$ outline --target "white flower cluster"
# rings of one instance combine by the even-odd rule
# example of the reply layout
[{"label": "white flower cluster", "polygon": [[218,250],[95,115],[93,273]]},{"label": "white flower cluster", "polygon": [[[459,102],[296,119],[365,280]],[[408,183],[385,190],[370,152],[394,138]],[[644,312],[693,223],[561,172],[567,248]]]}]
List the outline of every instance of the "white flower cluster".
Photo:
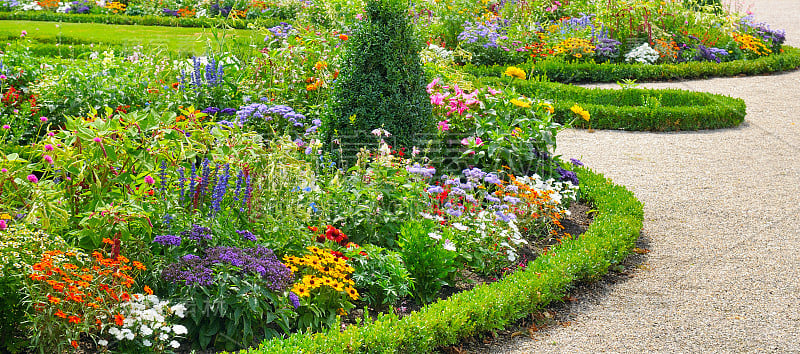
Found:
[{"label": "white flower cluster", "polygon": [[[186,307],[180,303],[170,306],[169,301],[162,301],[154,295],[135,294],[130,302],[119,304],[118,312],[124,317],[123,326],[111,325],[107,332],[110,336],[119,341],[132,341],[153,351],[162,351],[180,348],[180,344],[177,339],[188,333],[187,327],[179,324],[172,324],[173,316],[180,318],[185,316]],[[97,343],[102,346],[107,346],[109,342],[105,340],[101,340]]]},{"label": "white flower cluster", "polygon": [[647,41],[640,46],[634,49],[625,55],[626,61],[630,63],[632,62],[636,62],[644,64],[652,64],[659,59],[659,53],[648,45]]},{"label": "white flower cluster", "polygon": [[452,64],[454,61],[454,56],[453,52],[446,49],[438,46],[434,44],[429,44],[427,48],[419,52],[421,61],[423,64],[430,63],[446,66]]}]

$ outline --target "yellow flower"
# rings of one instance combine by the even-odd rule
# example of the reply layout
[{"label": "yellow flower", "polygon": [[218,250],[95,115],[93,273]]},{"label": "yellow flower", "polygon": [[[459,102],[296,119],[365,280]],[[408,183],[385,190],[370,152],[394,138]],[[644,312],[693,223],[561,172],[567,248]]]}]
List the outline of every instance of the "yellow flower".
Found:
[{"label": "yellow flower", "polygon": [[520,99],[511,99],[510,102],[516,106],[523,108],[530,108],[531,106],[531,104],[527,102],[519,100]]},{"label": "yellow flower", "polygon": [[547,111],[551,114],[555,113],[554,112],[554,109],[552,105],[548,103],[541,103],[540,105]]},{"label": "yellow flower", "polygon": [[324,61],[317,61],[315,64],[314,68],[318,71],[324,69],[325,67],[326,69],[328,64]]},{"label": "yellow flower", "polygon": [[522,69],[512,66],[506,69],[504,73],[505,76],[509,76],[517,78],[524,80],[526,79],[526,73]]},{"label": "yellow flower", "polygon": [[589,112],[584,109],[576,104],[571,107],[571,111],[579,116],[583,119],[587,121],[591,120],[590,119],[590,115]]}]

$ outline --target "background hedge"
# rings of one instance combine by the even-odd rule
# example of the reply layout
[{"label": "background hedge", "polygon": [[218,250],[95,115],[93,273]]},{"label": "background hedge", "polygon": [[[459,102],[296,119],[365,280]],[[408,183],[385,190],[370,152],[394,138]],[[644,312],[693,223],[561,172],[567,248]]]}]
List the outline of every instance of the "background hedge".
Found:
[{"label": "background hedge", "polygon": [[247,29],[249,24],[255,23],[269,28],[287,20],[282,19],[268,18],[260,18],[255,20],[243,19],[199,18],[174,17],[147,15],[143,16],[133,16],[118,14],[69,14],[44,11],[26,11],[4,12],[0,11],[0,20],[18,20],[87,23],[96,23],[126,25],[161,26],[182,27],[202,27],[206,28],[217,27],[227,27],[239,29]]},{"label": "background hedge", "polygon": [[591,127],[597,129],[616,129],[638,131],[667,131],[713,129],[734,127],[743,122],[746,112],[746,103],[741,99],[715,94],[674,89],[610,89],[588,88],[558,83],[515,80],[486,77],[478,80],[478,84],[502,88],[512,82],[518,93],[531,97],[551,101],[555,109],[556,120],[562,123],[572,121],[577,116],[569,110],[573,105],[577,104],[591,113],[591,121],[576,120],[572,126],[584,128]]},{"label": "background hedge", "polygon": [[529,264],[526,270],[518,272],[495,283],[481,286],[434,303],[403,319],[391,314],[381,314],[375,322],[362,326],[350,326],[344,332],[335,327],[326,333],[308,335],[298,334],[282,340],[278,339],[265,342],[250,352],[263,353],[306,353],[395,352],[409,353],[429,352],[438,347],[457,343],[464,338],[488,331],[497,330],[563,297],[575,281],[596,279],[607,272],[610,266],[624,260],[638,239],[643,220],[642,204],[626,189],[587,169],[580,168],[576,170],[581,182],[581,190],[586,201],[592,204],[597,211],[594,220],[585,233],[579,237],[566,240]]},{"label": "background hedge", "polygon": [[[647,65],[643,64],[622,64],[568,63],[560,60],[554,59],[537,62],[527,62],[516,66],[526,71],[530,77],[538,76],[552,81],[565,83],[580,82],[614,82],[626,80],[655,81],[697,79],[713,77],[724,77],[742,75],[755,75],[773,72],[793,70],[800,67],[800,49],[784,45],[783,52],[751,60],[738,60],[720,63],[704,62],[692,62],[676,64]],[[464,71],[479,77],[486,76],[492,76],[499,77],[505,70],[506,66],[476,66],[468,64],[463,67]]]}]

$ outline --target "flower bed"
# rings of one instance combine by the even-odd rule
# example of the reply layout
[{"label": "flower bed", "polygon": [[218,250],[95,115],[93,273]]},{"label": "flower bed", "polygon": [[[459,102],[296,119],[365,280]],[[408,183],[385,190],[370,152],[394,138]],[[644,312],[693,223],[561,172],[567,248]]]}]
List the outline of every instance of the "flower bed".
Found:
[{"label": "flower bed", "polygon": [[346,331],[333,330],[321,335],[312,336],[296,335],[284,340],[275,340],[264,343],[252,352],[275,353],[318,352],[330,350],[345,352],[371,352],[376,350],[394,352],[428,352],[440,346],[455,344],[461,339],[488,331],[496,330],[545,306],[553,301],[561,299],[574,281],[596,279],[608,271],[609,266],[621,262],[628,255],[638,237],[643,221],[642,206],[626,188],[614,185],[606,178],[587,169],[579,168],[578,173],[585,198],[595,206],[597,213],[587,232],[580,237],[564,241],[528,266],[526,270],[495,283],[439,301],[408,317],[400,319],[392,315],[382,315],[374,322],[362,327],[349,327]]},{"label": "flower bed", "polygon": [[[591,45],[601,42],[610,54],[610,36],[599,41],[589,29],[600,24],[601,15],[558,18],[580,7],[549,3],[544,12],[522,11],[519,19],[499,22],[520,4],[450,4],[428,3],[411,10],[402,0],[374,0],[362,7],[287,2],[298,7],[295,21],[257,29],[264,37],[247,43],[220,35],[204,44],[208,55],[188,58],[146,48],[102,47],[71,33],[60,36],[84,46],[74,60],[34,56],[28,47],[34,34],[21,29],[0,59],[0,171],[1,327],[0,346],[41,350],[169,351],[178,348],[237,350],[263,345],[264,351],[331,348],[370,350],[426,351],[475,333],[499,327],[559,297],[572,281],[597,276],[625,257],[641,227],[641,206],[627,191],[580,167],[581,162],[554,156],[558,132],[571,126],[621,124],[605,112],[612,99],[637,105],[630,114],[649,114],[623,123],[632,128],[701,126],[702,119],[727,125],[715,111],[702,109],[692,117],[686,107],[708,108],[702,97],[677,92],[626,90],[607,94],[530,81],[530,72],[515,66],[504,67],[505,80],[473,79],[457,64],[468,52],[479,61],[493,58],[495,47],[474,45],[487,32],[499,46],[506,41],[498,33],[538,16],[548,30],[569,29],[569,39],[552,43],[560,55],[579,62],[590,56]],[[599,211],[591,228],[581,237],[563,239],[560,245],[528,262],[520,255],[525,244],[554,237],[573,202],[582,196]],[[498,278],[498,282],[439,301],[443,289],[459,282],[465,273]],[[461,37],[462,49],[424,46],[417,34]],[[201,9],[181,5],[159,16],[197,16]],[[741,119],[741,101],[716,98],[731,106],[725,114]],[[755,29],[728,22],[732,41]],[[423,309],[399,319],[402,301],[413,303]],[[108,3],[102,11],[123,12],[121,3]],[[707,13],[699,23],[721,20],[718,14]],[[486,17],[484,22],[463,24],[475,14]],[[654,55],[637,42],[641,58]],[[563,91],[582,100],[568,101]]]}]

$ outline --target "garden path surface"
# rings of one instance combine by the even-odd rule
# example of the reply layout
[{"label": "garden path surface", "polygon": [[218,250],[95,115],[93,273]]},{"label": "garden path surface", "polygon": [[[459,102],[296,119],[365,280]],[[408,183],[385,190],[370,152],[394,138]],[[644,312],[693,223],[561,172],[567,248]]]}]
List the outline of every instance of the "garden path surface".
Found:
[{"label": "garden path surface", "polygon": [[[556,324],[528,335],[495,342],[489,353],[585,352],[800,352],[800,221],[800,71],[753,77],[720,78],[700,81],[642,84],[647,88],[675,88],[723,94],[744,99],[747,104],[747,120],[738,128],[709,131],[668,133],[569,130],[561,133],[557,152],[565,158],[580,158],[586,165],[633,191],[644,204],[645,222],[639,246],[652,251],[634,264],[625,273],[588,286],[588,290],[575,293],[577,300],[557,307]],[[786,32],[788,44],[800,48],[800,0],[753,0],[756,18]]]}]

